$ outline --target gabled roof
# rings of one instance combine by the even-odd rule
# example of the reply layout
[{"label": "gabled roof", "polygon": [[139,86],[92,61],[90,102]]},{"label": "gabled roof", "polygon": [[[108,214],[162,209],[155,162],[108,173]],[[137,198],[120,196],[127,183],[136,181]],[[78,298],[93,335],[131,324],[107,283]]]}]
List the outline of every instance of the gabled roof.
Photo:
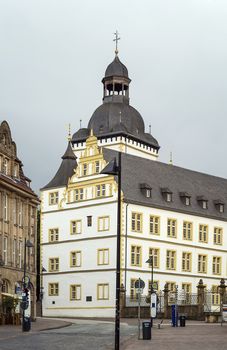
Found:
[{"label": "gabled roof", "polygon": [[[124,197],[126,202],[136,203],[147,206],[176,211],[218,219],[227,220],[227,179],[222,178],[198,172],[172,165],[146,159],[123,153],[122,154],[122,189],[124,193]],[[152,188],[152,197],[148,198],[140,191],[140,183],[148,183]],[[162,195],[162,188],[167,188],[171,189],[172,195],[172,202],[166,202]],[[190,194],[191,202],[189,206],[183,205],[179,192],[185,192]],[[108,161],[117,156],[117,152],[103,148],[104,158]],[[198,194],[205,197],[208,201],[208,208],[204,209],[200,206],[197,200]],[[217,198],[226,205],[224,213],[220,213],[215,206],[214,202]]]}]

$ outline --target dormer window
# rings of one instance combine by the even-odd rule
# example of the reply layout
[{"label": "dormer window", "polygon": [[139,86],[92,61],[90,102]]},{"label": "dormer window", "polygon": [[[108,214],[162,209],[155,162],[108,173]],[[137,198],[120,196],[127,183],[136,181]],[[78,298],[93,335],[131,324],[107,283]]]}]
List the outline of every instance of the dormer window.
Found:
[{"label": "dormer window", "polygon": [[184,205],[189,206],[190,206],[191,202],[191,196],[186,192],[180,192],[180,196],[181,200],[182,201]]},{"label": "dormer window", "polygon": [[221,200],[215,200],[214,203],[215,206],[217,211],[221,213],[224,213],[224,202]]},{"label": "dormer window", "polygon": [[208,209],[208,200],[203,196],[199,196],[198,195],[197,200],[200,206],[204,209]]},{"label": "dormer window", "polygon": [[140,184],[140,187],[141,191],[146,198],[151,198],[152,196],[152,190],[151,186],[145,183],[141,183],[143,184]]},{"label": "dormer window", "polygon": [[162,188],[161,190],[163,198],[167,201],[165,202],[172,202],[172,191],[171,191],[167,188]]}]

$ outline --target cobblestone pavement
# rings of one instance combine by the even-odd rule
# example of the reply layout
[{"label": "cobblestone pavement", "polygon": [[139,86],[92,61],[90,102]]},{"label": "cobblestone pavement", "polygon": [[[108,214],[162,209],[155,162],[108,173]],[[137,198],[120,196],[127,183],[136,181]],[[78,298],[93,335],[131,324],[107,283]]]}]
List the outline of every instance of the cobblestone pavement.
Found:
[{"label": "cobblestone pavement", "polygon": [[[109,350],[114,349],[114,324],[113,320],[68,319],[38,319],[36,323],[32,323],[32,330],[29,332],[22,332],[21,327],[9,326],[0,326],[0,350],[14,350],[21,348],[24,350],[65,350],[63,349],[72,350]],[[152,340],[138,340],[138,333],[137,320],[133,319],[121,319],[121,350],[138,350],[142,349],[173,350],[222,350],[227,349],[227,324],[222,325],[218,324],[207,324],[203,322],[188,321],[185,328],[180,327],[176,328],[171,327],[169,320],[166,320],[160,329],[158,329],[156,320],[152,332]]]},{"label": "cobblestone pavement", "polygon": [[165,350],[227,350],[227,324],[223,324],[223,327],[219,324],[207,324],[203,322],[194,322],[192,321],[187,323],[186,327],[181,327],[173,328],[169,323],[165,323],[159,330],[156,326],[152,330],[152,340],[139,340],[135,336],[125,342],[121,348],[121,350],[136,350],[141,349],[146,350],[150,349]]}]

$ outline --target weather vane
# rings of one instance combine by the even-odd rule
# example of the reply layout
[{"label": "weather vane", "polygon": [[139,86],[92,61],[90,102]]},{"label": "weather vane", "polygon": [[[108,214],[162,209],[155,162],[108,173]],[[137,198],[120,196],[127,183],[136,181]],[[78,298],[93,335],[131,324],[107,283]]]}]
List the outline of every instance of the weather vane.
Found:
[{"label": "weather vane", "polygon": [[68,127],[68,141],[71,141],[71,124],[69,124]]},{"label": "weather vane", "polygon": [[114,32],[115,37],[116,38],[112,40],[116,42],[115,54],[117,55],[118,53],[118,42],[120,39],[118,31],[116,30],[115,34]]}]

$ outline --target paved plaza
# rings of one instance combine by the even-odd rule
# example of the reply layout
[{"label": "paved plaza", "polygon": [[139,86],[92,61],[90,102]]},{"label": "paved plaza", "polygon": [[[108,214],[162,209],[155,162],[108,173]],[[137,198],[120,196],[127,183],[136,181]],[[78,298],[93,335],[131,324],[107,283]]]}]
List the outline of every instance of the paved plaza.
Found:
[{"label": "paved plaza", "polygon": [[[65,319],[38,319],[32,326],[32,331],[25,333],[21,332],[21,327],[13,326],[0,326],[0,350],[12,350],[20,348],[24,350],[56,350],[60,349],[75,350],[89,349],[96,350],[109,350],[114,349],[114,322],[110,320]],[[158,329],[156,321],[152,330],[152,340],[138,340],[138,331],[137,320],[133,319],[123,319],[121,323],[121,350],[147,349],[168,350],[190,350],[215,349],[222,350],[226,349],[227,337],[227,324],[222,325],[218,324],[207,324],[203,322],[188,321],[185,328],[180,327],[176,328],[171,327],[169,320],[165,320],[163,325]]]}]

